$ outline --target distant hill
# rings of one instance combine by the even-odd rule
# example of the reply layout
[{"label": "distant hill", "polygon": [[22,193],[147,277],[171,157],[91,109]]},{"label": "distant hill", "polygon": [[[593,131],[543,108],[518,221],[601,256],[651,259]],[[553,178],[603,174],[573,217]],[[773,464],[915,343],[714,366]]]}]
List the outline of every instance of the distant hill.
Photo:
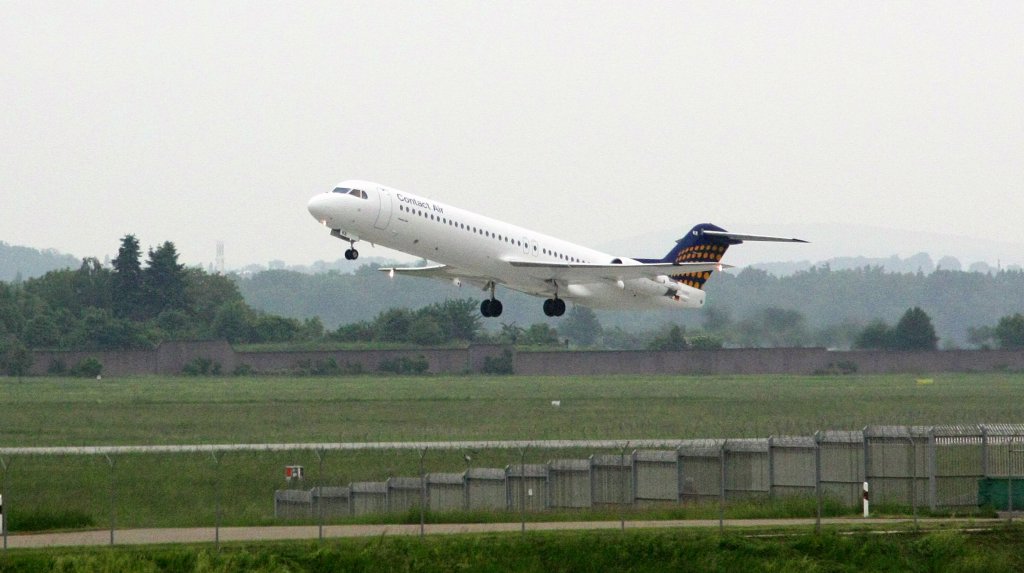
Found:
[{"label": "distant hill", "polygon": [[52,249],[39,250],[27,247],[10,245],[0,240],[0,281],[11,282],[41,276],[50,271],[65,268],[78,268],[81,264],[81,260],[72,255],[61,253]]}]

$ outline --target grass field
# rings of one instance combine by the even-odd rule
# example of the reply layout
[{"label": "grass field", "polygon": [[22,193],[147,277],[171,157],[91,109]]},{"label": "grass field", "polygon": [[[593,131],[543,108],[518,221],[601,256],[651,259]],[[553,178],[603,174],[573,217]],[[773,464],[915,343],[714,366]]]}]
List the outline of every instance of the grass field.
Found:
[{"label": "grass field", "polygon": [[[21,446],[442,440],[693,438],[712,437],[732,438],[811,433],[819,429],[857,429],[869,424],[936,424],[1024,422],[1024,374],[937,375],[932,384],[918,385],[912,376],[762,377],[608,377],[584,378],[478,377],[342,378],[137,378],[93,380],[38,378],[0,380],[0,446]],[[110,483],[114,478],[117,527],[212,525],[215,518],[215,491],[219,488],[224,524],[273,524],[272,490],[285,486],[281,469],[288,464],[306,465],[310,486],[418,474],[418,454],[410,450],[327,454],[322,472],[313,452],[241,453],[225,455],[217,464],[209,455],[117,455],[113,471],[103,457],[8,457],[6,504],[17,529],[108,525],[110,517]],[[459,471],[465,467],[464,451],[431,451],[425,459],[425,471]],[[473,467],[500,467],[520,461],[518,451],[472,452]],[[598,451],[528,451],[526,462],[541,462],[558,457],[584,457]]]},{"label": "grass field", "polygon": [[262,571],[314,572],[325,571],[514,571],[518,572],[623,571],[649,572],[676,571],[728,572],[745,571],[857,572],[874,571],[929,571],[992,573],[1020,571],[1024,564],[1024,538],[1019,527],[969,534],[946,531],[881,535],[867,533],[843,535],[837,533],[757,536],[723,535],[697,531],[650,531],[476,535],[429,537],[424,540],[391,537],[331,541],[321,544],[303,542],[226,545],[220,552],[206,546],[91,548],[20,550],[0,556],[0,573],[31,571],[121,572]]},{"label": "grass field", "polygon": [[[93,380],[43,378],[22,380],[0,379],[0,445],[33,446],[198,443],[515,439],[613,439],[630,438],[765,437],[771,434],[808,434],[820,429],[857,429],[869,424],[944,424],[1024,421],[1024,374],[947,374],[935,376],[933,384],[917,385],[913,376],[753,377],[487,377],[205,378],[136,378]],[[551,400],[561,400],[561,408],[552,408]]]}]

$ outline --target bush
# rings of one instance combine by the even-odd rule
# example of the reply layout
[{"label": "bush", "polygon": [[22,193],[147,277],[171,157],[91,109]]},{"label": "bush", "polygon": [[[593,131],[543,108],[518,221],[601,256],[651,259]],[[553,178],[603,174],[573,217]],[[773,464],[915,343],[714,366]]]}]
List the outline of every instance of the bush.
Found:
[{"label": "bush", "polygon": [[487,374],[514,374],[513,356],[511,350],[505,349],[500,357],[484,357],[483,372]]},{"label": "bush", "polygon": [[698,335],[689,339],[690,348],[696,350],[715,350],[723,348],[724,343],[722,339],[716,336],[706,335]]},{"label": "bush", "polygon": [[347,362],[343,366],[339,365],[333,357],[314,361],[309,359],[296,361],[293,371],[298,375],[307,376],[321,376],[354,375],[362,374],[364,368],[359,364],[354,364]]},{"label": "bush", "polygon": [[423,374],[427,372],[429,364],[426,358],[422,355],[418,355],[415,359],[403,356],[396,358],[383,360],[378,367],[378,371],[398,374]]},{"label": "bush", "polygon": [[68,373],[67,364],[61,359],[52,359],[46,373],[58,376],[63,375]]},{"label": "bush", "polygon": [[91,516],[81,511],[75,510],[66,510],[58,512],[43,512],[39,511],[23,512],[14,512],[10,515],[8,526],[10,531],[26,532],[35,531],[45,531],[65,529],[80,529],[94,527],[96,524]]},{"label": "bush", "polygon": [[185,365],[182,370],[182,373],[189,376],[219,375],[222,369],[220,363],[215,362],[208,358],[202,357],[197,357]]},{"label": "bush", "polygon": [[817,375],[847,375],[856,373],[858,368],[856,363],[851,361],[840,361],[831,363],[826,368],[813,372]]},{"label": "bush", "polygon": [[231,373],[235,376],[247,376],[252,375],[255,373],[253,369],[249,364],[243,363],[239,363]]},{"label": "bush", "polygon": [[88,357],[77,363],[69,372],[73,376],[92,378],[98,377],[101,373],[103,367],[101,362],[96,357]]}]

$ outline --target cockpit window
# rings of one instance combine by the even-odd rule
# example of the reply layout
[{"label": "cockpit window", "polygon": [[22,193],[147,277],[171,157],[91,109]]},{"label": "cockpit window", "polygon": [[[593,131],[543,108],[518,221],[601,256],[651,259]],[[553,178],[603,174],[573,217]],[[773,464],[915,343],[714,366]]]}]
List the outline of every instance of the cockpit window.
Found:
[{"label": "cockpit window", "polygon": [[340,187],[333,190],[333,193],[348,194],[351,190],[348,188],[344,188]]},{"label": "cockpit window", "polygon": [[364,199],[368,199],[367,193],[364,191],[356,189],[351,189],[348,193],[348,194]]}]

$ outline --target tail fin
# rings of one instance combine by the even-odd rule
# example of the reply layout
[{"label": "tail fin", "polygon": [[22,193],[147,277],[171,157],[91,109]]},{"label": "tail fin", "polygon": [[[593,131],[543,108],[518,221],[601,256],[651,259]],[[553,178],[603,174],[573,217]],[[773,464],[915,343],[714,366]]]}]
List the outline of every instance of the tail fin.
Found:
[{"label": "tail fin", "polygon": [[[733,233],[731,233],[717,226],[705,223],[696,225],[682,238],[678,240],[676,246],[661,260],[637,259],[642,263],[719,263],[729,246],[740,244],[746,241],[806,243],[803,239]],[[674,280],[700,290],[712,272],[707,272],[692,272],[670,276]]]},{"label": "tail fin", "polygon": [[[701,262],[712,263],[720,262],[729,246],[742,243],[742,241],[732,238],[727,235],[722,236],[718,235],[706,234],[705,231],[725,233],[724,229],[711,224],[700,224],[695,226],[682,238],[678,240],[674,248],[663,258],[661,262],[686,263],[697,263]],[[709,271],[671,275],[672,279],[688,286],[701,289],[712,273]]]}]

